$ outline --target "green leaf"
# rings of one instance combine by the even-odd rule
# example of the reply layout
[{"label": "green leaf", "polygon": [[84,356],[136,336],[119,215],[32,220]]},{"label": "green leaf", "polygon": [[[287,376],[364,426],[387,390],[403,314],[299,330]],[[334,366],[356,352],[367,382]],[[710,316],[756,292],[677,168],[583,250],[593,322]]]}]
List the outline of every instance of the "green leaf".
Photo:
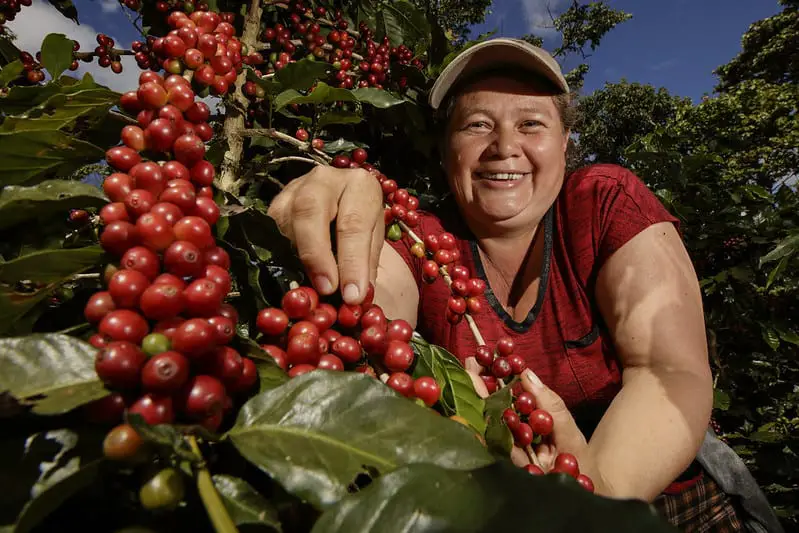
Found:
[{"label": "green leaf", "polygon": [[305,58],[287,65],[276,72],[275,77],[283,89],[305,90],[309,88],[319,79],[327,76],[328,71],[332,69],[331,65],[325,62]]},{"label": "green leaf", "polygon": [[778,428],[774,422],[769,422],[759,427],[755,432],[748,436],[748,439],[759,442],[770,443],[776,442],[782,439],[782,436],[776,428]]},{"label": "green leaf", "polygon": [[747,193],[751,198],[756,199],[771,199],[772,197],[768,190],[767,190],[761,186],[755,185],[744,185],[741,189]]},{"label": "green leaf", "polygon": [[325,153],[332,154],[336,154],[340,152],[351,152],[362,145],[351,142],[342,138],[329,143],[325,143],[323,150]]},{"label": "green leaf", "polygon": [[6,87],[9,83],[18,78],[25,68],[20,60],[16,60],[4,66],[0,72],[0,88]]},{"label": "green leaf", "polygon": [[87,128],[104,119],[110,108],[118,103],[119,94],[104,88],[92,88],[69,93],[58,93],[53,95],[44,102],[20,116],[11,116],[6,119],[0,130],[8,132],[26,130],[58,130],[75,126],[76,122],[81,118],[81,128]]},{"label": "green leaf", "polygon": [[799,335],[797,332],[790,330],[785,330],[780,328],[776,328],[778,334],[780,339],[786,342],[799,346]]},{"label": "green leaf", "polygon": [[340,101],[357,101],[353,92],[346,89],[336,88],[331,87],[323,82],[318,82],[315,88],[309,94],[304,95],[293,89],[286,90],[277,95],[274,101],[274,109],[278,110],[289,105],[296,104],[328,104]]},{"label": "green leaf", "polygon": [[676,531],[657,515],[654,509],[640,500],[620,500],[598,497],[581,488],[575,481],[564,474],[533,477],[505,460],[473,471],[455,471],[428,464],[419,464],[406,466],[373,482],[365,489],[345,498],[337,505],[325,511],[315,524],[312,533],[396,533],[410,531],[417,533],[450,531],[464,533],[531,531],[538,533],[564,533],[569,532],[592,533],[667,533]]},{"label": "green leaf", "polygon": [[513,402],[511,390],[512,387],[509,385],[497,391],[489,396],[485,401],[485,418],[487,426],[485,434],[486,443],[491,452],[504,457],[509,457],[513,446],[513,437],[511,431],[504,422],[502,416],[504,410],[511,407]]},{"label": "green leaf", "polygon": [[770,288],[787,266],[790,260],[790,256],[786,255],[787,256],[782,257],[775,268],[772,269],[768,276],[766,285],[766,289]]},{"label": "green leaf", "polygon": [[776,331],[772,328],[761,324],[761,334],[763,339],[772,349],[776,351],[780,344],[780,340],[778,335]]},{"label": "green leaf", "polygon": [[441,347],[429,344],[419,337],[415,337],[411,343],[417,355],[417,362],[414,371],[414,377],[421,375],[433,376],[442,388],[442,396],[441,401],[447,410],[446,414],[450,416],[454,414],[463,417],[481,435],[485,434],[486,426],[484,417],[485,401],[476,393],[471,379],[456,357]]},{"label": "green leaf", "polygon": [[101,88],[88,73],[79,81],[73,78],[64,76],[56,82],[52,82],[45,85],[19,86],[12,87],[6,96],[0,99],[0,109],[8,115],[15,115],[23,113],[42,104],[55,95],[60,94],[67,95],[85,90]]},{"label": "green leaf", "polygon": [[49,180],[30,187],[8,186],[0,189],[0,230],[5,229],[17,224],[30,220],[41,220],[46,216],[55,212],[64,212],[65,218],[69,209],[75,208],[98,207],[108,202],[102,190],[90,184],[78,182],[59,180]]},{"label": "green leaf", "polygon": [[396,97],[386,90],[367,87],[352,89],[352,93],[359,102],[366,103],[379,108],[386,108],[405,103],[406,100]]},{"label": "green leaf", "polygon": [[104,252],[100,246],[90,246],[90,247],[71,249],[47,249],[24,255],[7,262],[0,261],[0,282],[14,283],[20,280],[25,280],[49,283],[61,280],[96,264]]},{"label": "green leaf", "polygon": [[212,476],[213,481],[231,518],[237,526],[248,524],[267,526],[278,532],[282,531],[277,509],[251,486],[245,481],[236,477],[221,474]]},{"label": "green leaf", "polygon": [[95,373],[94,362],[97,349],[87,343],[76,338],[60,334],[36,334],[31,336],[0,339],[0,391],[8,391],[12,397],[21,403],[31,405],[34,413],[44,415],[61,414],[107,395],[107,391]]},{"label": "green leaf", "polygon": [[431,28],[424,14],[408,1],[404,0],[396,0],[392,2],[383,4],[381,12],[385,33],[390,39],[392,46],[397,46],[404,43],[411,44],[417,53],[422,52],[427,48],[431,32]]},{"label": "green leaf", "polygon": [[265,78],[259,77],[251,67],[246,67],[246,72],[247,80],[253,82],[265,90],[267,94],[271,95],[280,89],[280,84],[274,81],[274,78]]},{"label": "green leaf", "polygon": [[59,78],[62,73],[69,67],[72,61],[73,46],[74,42],[63,34],[51,33],[46,36],[43,41],[41,47],[41,62],[54,80]]},{"label": "green leaf", "polygon": [[0,185],[23,184],[48,174],[67,174],[87,163],[95,162],[104,158],[105,152],[98,147],[62,132],[53,130],[49,131],[26,131],[0,132],[0,159],[3,163],[0,181]]},{"label": "green leaf", "polygon": [[48,0],[50,4],[54,6],[61,14],[77,23],[78,23],[78,15],[77,10],[71,0]]},{"label": "green leaf", "polygon": [[730,397],[728,393],[720,389],[714,389],[714,401],[713,408],[718,409],[722,411],[726,411],[730,408],[731,401]]},{"label": "green leaf", "polygon": [[276,389],[255,396],[242,407],[235,425],[227,435],[242,455],[274,478],[288,491],[320,508],[330,506],[344,496],[360,474],[374,476],[387,473],[404,464],[424,462],[457,469],[469,469],[489,464],[493,459],[470,430],[408,400],[373,378],[359,373],[316,370],[291,380]]},{"label": "green leaf", "polygon": [[780,242],[766,255],[760,258],[760,265],[785,257],[793,256],[799,249],[799,232],[795,232]]},{"label": "green leaf", "polygon": [[14,529],[15,533],[26,533],[32,530],[51,513],[63,504],[72,496],[78,492],[93,485],[99,481],[105,460],[101,459],[87,464],[68,476],[51,486],[25,505],[18,518]]},{"label": "green leaf", "polygon": [[41,306],[45,305],[44,300],[58,288],[59,284],[54,283],[23,290],[10,285],[0,283],[0,334],[21,334],[30,333],[33,324],[41,313]]},{"label": "green leaf", "polygon": [[338,124],[354,124],[359,123],[364,119],[359,113],[336,110],[325,112],[318,120],[317,125],[320,129],[326,126]]},{"label": "green leaf", "polygon": [[258,371],[260,385],[259,392],[273,389],[283,384],[289,380],[288,374],[282,369],[277,364],[272,357],[267,354],[256,342],[248,338],[243,337],[239,337],[239,351],[242,356],[246,356],[254,360]]}]

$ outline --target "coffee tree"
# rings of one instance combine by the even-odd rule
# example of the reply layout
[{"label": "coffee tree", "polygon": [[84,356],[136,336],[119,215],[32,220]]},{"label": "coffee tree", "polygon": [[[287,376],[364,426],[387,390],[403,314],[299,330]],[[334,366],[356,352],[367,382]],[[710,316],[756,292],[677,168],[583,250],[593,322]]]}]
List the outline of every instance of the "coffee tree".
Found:
[{"label": "coffee tree", "polygon": [[[123,4],[141,18],[149,33],[127,49],[100,33],[96,47],[55,34],[44,36],[40,52],[21,51],[0,70],[0,162],[2,181],[0,199],[0,385],[4,423],[2,469],[9,493],[2,518],[10,531],[43,531],[71,527],[93,530],[233,531],[258,527],[282,531],[475,531],[531,524],[541,531],[630,531],[665,527],[645,504],[599,498],[573,456],[562,453],[548,476],[537,465],[532,446],[552,432],[552,420],[517,383],[525,364],[507,338],[487,345],[470,316],[480,310],[485,283],[460,265],[452,235],[417,234],[420,207],[436,208],[424,96],[447,54],[431,50],[432,39],[444,31],[410,3],[207,2],[133,1]],[[468,322],[480,346],[476,355],[491,396],[480,399],[456,356],[421,339],[406,322],[387,316],[369,297],[358,306],[320,297],[308,284],[292,248],[265,212],[271,199],[287,183],[317,165],[362,169],[382,184],[387,239],[410,239],[429,283],[446,283],[452,290],[447,320]],[[120,95],[94,82],[63,75],[84,60],[120,72],[122,55],[133,55],[141,71],[137,86]],[[507,460],[513,443],[528,452],[533,463],[522,471]],[[6,21],[25,3],[4,4]],[[100,174],[101,187],[83,178]]]}]

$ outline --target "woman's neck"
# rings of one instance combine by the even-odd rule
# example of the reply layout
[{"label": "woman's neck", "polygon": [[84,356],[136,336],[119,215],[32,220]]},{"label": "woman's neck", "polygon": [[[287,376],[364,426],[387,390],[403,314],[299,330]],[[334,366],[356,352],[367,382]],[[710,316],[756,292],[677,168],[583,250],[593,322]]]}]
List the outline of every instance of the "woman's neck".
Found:
[{"label": "woman's neck", "polygon": [[475,234],[486,276],[496,297],[509,314],[519,320],[525,318],[536,301],[538,281],[541,274],[543,262],[543,238],[536,238],[542,233],[541,220],[527,230],[502,235]]}]

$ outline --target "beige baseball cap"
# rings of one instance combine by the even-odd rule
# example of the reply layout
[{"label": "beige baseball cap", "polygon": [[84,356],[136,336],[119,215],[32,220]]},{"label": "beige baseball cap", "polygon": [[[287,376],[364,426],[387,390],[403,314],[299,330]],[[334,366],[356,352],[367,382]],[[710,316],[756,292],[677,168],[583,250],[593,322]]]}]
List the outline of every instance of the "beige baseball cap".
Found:
[{"label": "beige baseball cap", "polygon": [[569,92],[568,84],[558,64],[552,56],[545,50],[520,39],[502,38],[497,38],[484,41],[472,46],[461,53],[447,65],[436,81],[429,95],[429,103],[433,109],[438,109],[450,90],[464,77],[485,70],[492,70],[499,67],[508,66],[534,72],[543,76],[552,82],[565,93]]}]

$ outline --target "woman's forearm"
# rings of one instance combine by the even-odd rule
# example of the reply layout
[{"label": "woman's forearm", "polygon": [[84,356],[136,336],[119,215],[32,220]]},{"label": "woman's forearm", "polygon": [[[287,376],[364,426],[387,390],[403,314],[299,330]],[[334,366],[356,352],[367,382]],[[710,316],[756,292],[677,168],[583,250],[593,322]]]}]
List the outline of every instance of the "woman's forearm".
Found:
[{"label": "woman's forearm", "polygon": [[617,498],[634,498],[651,501],[693,461],[702,443],[712,409],[712,376],[685,372],[665,370],[658,371],[648,368],[629,368],[624,371],[622,389],[611,404],[591,438],[588,447],[588,464],[594,471],[585,473],[597,479],[597,494]]}]

